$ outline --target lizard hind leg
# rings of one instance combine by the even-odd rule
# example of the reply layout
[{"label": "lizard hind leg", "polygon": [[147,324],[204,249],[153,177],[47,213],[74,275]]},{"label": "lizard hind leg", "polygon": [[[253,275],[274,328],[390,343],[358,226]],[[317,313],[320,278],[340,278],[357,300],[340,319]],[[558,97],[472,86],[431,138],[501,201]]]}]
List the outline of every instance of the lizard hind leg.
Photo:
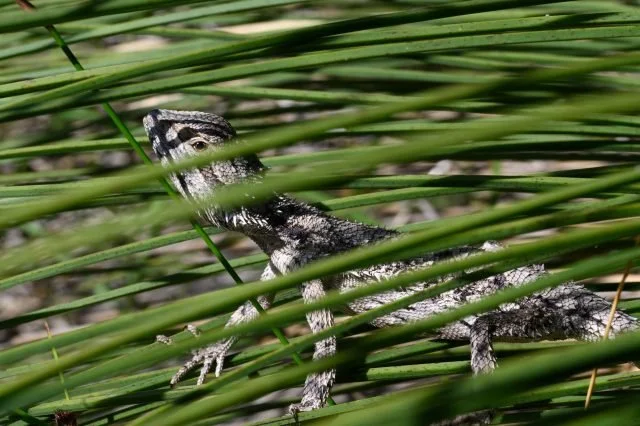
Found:
[{"label": "lizard hind leg", "polygon": [[[567,315],[569,317],[573,331],[573,337],[585,341],[597,341],[604,338],[608,323],[611,316],[611,309],[612,305],[606,300],[584,288],[576,285],[569,285],[567,289],[559,288],[559,291],[570,292],[572,296],[561,301],[561,304],[565,306]],[[631,332],[640,329],[640,322],[637,318],[618,310],[613,315],[610,329],[608,333],[608,338],[613,338],[627,332]],[[640,359],[629,360],[640,369]]]},{"label": "lizard hind leg", "polygon": [[[474,374],[482,374],[489,373],[496,368],[497,363],[493,348],[493,341],[497,340],[516,341],[521,340],[525,341],[554,340],[573,338],[588,341],[595,341],[603,338],[611,307],[611,304],[596,294],[578,285],[569,284],[550,289],[531,297],[521,303],[522,308],[516,309],[490,312],[478,317],[469,327],[469,337],[471,349],[471,366]],[[640,321],[618,310],[613,317],[610,338],[625,332],[636,330],[640,327]],[[489,411],[482,411],[474,414],[484,417],[485,425],[490,419]]]},{"label": "lizard hind leg", "polygon": [[[539,340],[560,334],[562,320],[557,313],[532,309],[516,309],[509,311],[496,311],[487,313],[476,318],[469,326],[469,338],[471,350],[471,367],[474,375],[491,373],[497,366],[497,362],[493,347],[493,340]],[[437,425],[483,425],[491,423],[496,413],[492,410],[489,409],[460,415],[451,420],[442,422]]]},{"label": "lizard hind leg", "polygon": [[[596,341],[603,338],[609,321],[612,304],[603,298],[581,286],[571,284],[549,290],[549,296],[556,299],[556,304],[561,307],[569,318],[572,331],[572,337],[586,341]],[[640,326],[639,320],[619,310],[614,313],[608,337],[612,338],[625,332],[637,330]]]},{"label": "lizard hind leg", "polygon": [[493,349],[493,341],[499,340],[504,341],[532,341],[565,339],[574,337],[568,324],[569,320],[563,312],[553,309],[548,309],[535,305],[516,309],[489,312],[480,316],[471,324],[469,337],[471,348],[471,366],[474,374],[488,373],[494,370],[497,365],[496,359]]},{"label": "lizard hind leg", "polygon": [[[518,340],[529,341],[571,339],[577,339],[585,341],[596,341],[603,338],[611,310],[611,304],[600,296],[579,285],[570,283],[548,289],[519,301],[520,308],[507,309],[490,312],[478,317],[470,327],[469,336],[472,352],[472,369],[475,374],[488,372],[494,369],[496,364],[492,346],[492,340]],[[640,326],[640,322],[635,318],[618,310],[614,315],[609,336],[611,338],[628,331],[637,330]]]}]

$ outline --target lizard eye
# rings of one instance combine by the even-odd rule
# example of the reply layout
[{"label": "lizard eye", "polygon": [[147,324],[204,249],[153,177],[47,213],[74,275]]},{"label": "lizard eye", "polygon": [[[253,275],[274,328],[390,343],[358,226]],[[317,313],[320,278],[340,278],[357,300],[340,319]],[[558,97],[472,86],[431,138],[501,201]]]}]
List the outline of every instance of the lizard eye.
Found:
[{"label": "lizard eye", "polygon": [[197,151],[203,151],[207,148],[207,144],[204,142],[200,140],[198,140],[191,144],[192,147]]},{"label": "lizard eye", "polygon": [[182,141],[187,141],[191,139],[196,135],[193,131],[193,130],[187,127],[183,127],[178,133],[178,138]]}]

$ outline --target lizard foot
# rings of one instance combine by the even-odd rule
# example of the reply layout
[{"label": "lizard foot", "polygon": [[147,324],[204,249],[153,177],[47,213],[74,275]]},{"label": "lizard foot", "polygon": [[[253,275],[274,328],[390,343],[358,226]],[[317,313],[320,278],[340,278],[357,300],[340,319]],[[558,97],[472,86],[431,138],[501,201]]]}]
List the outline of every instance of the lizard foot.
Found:
[{"label": "lizard foot", "polygon": [[222,371],[224,360],[231,345],[231,340],[222,340],[204,348],[195,351],[191,359],[182,366],[171,379],[170,384],[173,387],[190,371],[195,368],[198,364],[202,364],[199,376],[196,385],[202,385],[206,379],[206,375],[210,372],[214,363],[216,364],[215,369],[215,376],[219,377]]},{"label": "lizard foot", "polygon": [[[208,373],[209,373],[214,362],[216,363],[215,373],[216,377],[220,377],[226,355],[232,343],[231,339],[227,339],[215,343],[202,349],[194,350],[192,358],[181,367],[172,378],[170,382],[172,388],[190,371],[195,368],[198,364],[202,363],[200,374],[197,381],[197,385],[203,384]],[[169,345],[173,343],[172,339],[164,335],[157,335],[155,341]],[[196,326],[189,324],[184,328],[197,338],[201,334]]]},{"label": "lizard foot", "polygon": [[299,424],[298,414],[302,412],[306,412],[314,410],[320,408],[320,404],[312,404],[299,403],[295,404],[291,404],[288,408],[288,413],[293,416],[296,425]]}]

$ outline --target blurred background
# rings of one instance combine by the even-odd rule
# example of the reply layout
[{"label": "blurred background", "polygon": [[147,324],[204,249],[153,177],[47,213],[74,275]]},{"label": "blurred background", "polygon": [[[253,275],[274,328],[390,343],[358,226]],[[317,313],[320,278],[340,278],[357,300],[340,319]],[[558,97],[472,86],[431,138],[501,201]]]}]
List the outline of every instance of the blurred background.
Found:
[{"label": "blurred background", "polygon": [[[240,139],[273,135],[274,145],[258,153],[273,173],[330,172],[335,162],[366,159],[378,149],[424,145],[413,158],[382,160],[347,183],[299,191],[292,195],[341,217],[409,232],[441,226],[451,220],[528,199],[538,193],[598,180],[637,163],[640,119],[630,98],[639,88],[640,9],[634,1],[366,1],[242,0],[236,1],[34,0],[35,12],[26,3],[0,0],[0,222],[0,337],[1,383],[17,383],[37,366],[53,364],[50,348],[24,345],[47,338],[46,320],[52,336],[65,335],[191,296],[235,285],[184,216],[156,223],[134,222],[135,214],[169,211],[176,206],[159,183],[150,178],[131,188],[91,194],[73,203],[65,195],[94,189],[144,162],[121,131],[125,126],[154,162],[140,119],[152,108],[207,111],[224,116],[237,129]],[[155,367],[135,372],[150,383],[119,393],[119,388],[135,382],[137,375],[118,383],[118,372],[63,393],[47,394],[13,407],[0,420],[1,425],[47,422],[57,409],[76,412],[82,424],[123,424],[178,397],[167,385],[168,379],[188,353],[155,363]],[[404,370],[389,374],[358,372],[337,386],[337,402],[361,400],[426,383],[437,383],[467,371],[468,350],[462,347],[403,359]],[[593,217],[529,228],[500,237],[509,246],[638,216],[637,185],[629,185],[519,215],[520,220],[573,209],[580,211],[610,202],[611,208]],[[245,283],[258,280],[266,259],[253,243],[242,235],[205,228]],[[580,409],[586,389],[577,385],[557,398],[547,394],[510,406],[504,422],[537,422],[553,410]],[[241,424],[279,416],[300,391],[282,391],[264,399],[206,418],[196,424]],[[548,270],[561,270],[576,261],[634,247],[633,234],[570,251],[547,260]],[[64,378],[153,344],[153,333],[47,379],[64,388]],[[237,349],[246,349],[229,366],[247,363],[278,340],[266,331],[243,339]],[[63,355],[83,350],[121,328],[114,328],[51,345]],[[587,280],[592,289],[612,298],[624,268]],[[498,345],[500,358],[572,343]],[[638,313],[637,275],[630,271],[621,307]],[[607,370],[629,387],[640,383],[634,368],[629,365]],[[304,321],[282,325],[289,339],[310,333]],[[351,122],[317,131],[311,125],[334,117],[355,117]],[[407,104],[375,119],[357,118],[362,111]],[[277,142],[290,125],[303,125],[296,142]],[[282,304],[297,299],[297,290],[287,290],[278,297]],[[433,95],[431,104],[411,106],[411,101]],[[415,374],[406,371],[413,363],[431,367]],[[170,335],[182,331],[182,323],[161,331]],[[279,371],[291,362],[285,359],[266,372]],[[539,120],[527,126],[516,124],[526,116]],[[612,393],[601,392],[598,401],[611,403]],[[119,129],[104,104],[119,116]],[[372,329],[361,326],[350,333],[369,333]],[[67,54],[55,43],[66,43]],[[221,326],[224,315],[210,326]]]}]

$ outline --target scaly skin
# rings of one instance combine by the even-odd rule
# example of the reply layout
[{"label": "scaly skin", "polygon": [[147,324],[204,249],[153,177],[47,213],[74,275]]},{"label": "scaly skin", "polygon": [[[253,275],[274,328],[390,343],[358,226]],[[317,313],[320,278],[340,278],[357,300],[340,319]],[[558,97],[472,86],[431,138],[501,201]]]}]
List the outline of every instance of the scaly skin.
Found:
[{"label": "scaly skin", "polygon": [[[394,231],[362,224],[328,215],[316,208],[280,194],[275,194],[266,203],[222,211],[212,206],[199,212],[203,219],[216,226],[243,233],[251,238],[271,259],[262,276],[264,280],[295,270],[317,259],[397,236]],[[496,310],[449,324],[437,332],[438,338],[469,341],[471,345],[471,366],[474,374],[491,372],[497,365],[492,346],[494,340],[525,341],[574,338],[591,341],[603,336],[611,305],[599,296],[574,283],[567,283],[502,306]],[[235,131],[227,121],[216,115],[199,112],[153,110],[144,118],[144,126],[157,155],[165,165],[218,149],[233,138]],[[546,273],[542,264],[522,267],[452,290],[378,318],[371,323],[377,327],[397,325],[426,318],[476,300],[507,287],[523,285]],[[496,242],[486,242],[480,247],[459,247],[407,260],[378,265],[303,284],[301,290],[304,301],[309,302],[321,299],[330,288],[344,292],[369,282],[383,280],[413,269],[429,267],[436,262],[465,257],[479,252],[500,250]],[[260,180],[265,168],[254,154],[172,174],[171,179],[180,193],[188,199],[203,200],[208,198],[216,187],[234,183]],[[202,362],[198,384],[202,383],[214,364],[216,376],[220,374],[225,356],[236,339],[231,337],[200,350],[174,376],[170,383],[175,384],[190,370]],[[292,413],[316,409],[325,405],[335,378],[335,369],[309,375],[305,383],[301,402],[290,407]],[[348,304],[348,310],[360,314],[454,277],[450,276],[437,281],[417,283],[413,286],[361,298]],[[308,313],[307,320],[313,333],[332,326],[334,322],[333,314],[328,309]],[[614,318],[611,335],[638,328],[637,319],[618,311]],[[248,301],[235,311],[226,327],[250,321],[259,315]],[[336,351],[336,339],[332,337],[316,343],[313,358],[317,359],[333,355]],[[492,414],[485,412],[458,417],[447,424],[483,424],[490,421]],[[273,295],[259,297],[260,304],[268,310]]]}]

